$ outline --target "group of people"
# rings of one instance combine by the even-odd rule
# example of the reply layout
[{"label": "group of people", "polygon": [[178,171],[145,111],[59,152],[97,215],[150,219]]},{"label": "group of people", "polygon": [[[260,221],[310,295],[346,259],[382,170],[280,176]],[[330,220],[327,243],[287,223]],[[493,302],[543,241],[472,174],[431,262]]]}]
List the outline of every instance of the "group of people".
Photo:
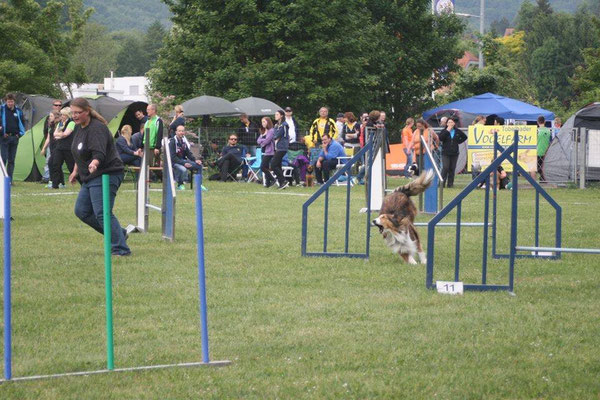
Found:
[{"label": "group of people", "polygon": [[426,152],[423,142],[425,142],[432,153],[437,152],[441,145],[442,172],[443,186],[453,187],[456,165],[458,159],[460,144],[467,140],[467,135],[460,129],[456,125],[456,121],[451,118],[444,117],[441,121],[442,130],[438,134],[429,126],[425,120],[419,119],[415,122],[414,118],[408,118],[402,131],[402,141],[407,160],[405,170],[407,176],[412,167],[412,172],[419,173],[419,169],[423,167],[423,157]]}]

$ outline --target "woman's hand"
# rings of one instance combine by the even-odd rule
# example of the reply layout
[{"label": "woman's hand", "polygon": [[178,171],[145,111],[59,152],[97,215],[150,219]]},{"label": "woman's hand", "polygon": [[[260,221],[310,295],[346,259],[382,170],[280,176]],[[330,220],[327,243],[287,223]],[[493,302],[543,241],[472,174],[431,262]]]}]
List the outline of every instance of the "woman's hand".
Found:
[{"label": "woman's hand", "polygon": [[75,170],[70,174],[68,179],[70,183],[74,185],[76,183],[77,179],[77,171]]},{"label": "woman's hand", "polygon": [[88,167],[88,170],[90,174],[92,174],[97,171],[99,165],[99,161],[97,159],[93,159],[90,163]]}]

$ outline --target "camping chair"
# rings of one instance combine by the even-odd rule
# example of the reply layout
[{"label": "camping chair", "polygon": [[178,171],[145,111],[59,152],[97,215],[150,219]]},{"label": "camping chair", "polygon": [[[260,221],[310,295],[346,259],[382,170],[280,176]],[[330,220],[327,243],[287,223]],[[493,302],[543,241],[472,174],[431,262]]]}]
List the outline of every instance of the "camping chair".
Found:
[{"label": "camping chair", "polygon": [[[351,177],[350,171],[347,171],[335,181],[334,185],[339,186],[346,185],[346,181],[350,179],[350,185],[353,186],[354,184]],[[341,157],[338,157],[337,160],[336,170],[335,172],[343,167],[352,157],[350,156],[345,156]]]},{"label": "camping chair", "polygon": [[262,152],[260,148],[257,148],[256,151],[255,156],[246,158],[244,160],[248,169],[248,176],[247,181],[248,183],[253,182],[258,182],[261,180],[258,174],[260,172],[260,168],[262,160]]},{"label": "camping chair", "polygon": [[283,176],[291,183],[293,180],[293,176],[294,168],[292,165],[297,157],[302,154],[303,154],[303,150],[288,150],[287,153],[287,159],[288,165],[286,166],[282,166]]}]

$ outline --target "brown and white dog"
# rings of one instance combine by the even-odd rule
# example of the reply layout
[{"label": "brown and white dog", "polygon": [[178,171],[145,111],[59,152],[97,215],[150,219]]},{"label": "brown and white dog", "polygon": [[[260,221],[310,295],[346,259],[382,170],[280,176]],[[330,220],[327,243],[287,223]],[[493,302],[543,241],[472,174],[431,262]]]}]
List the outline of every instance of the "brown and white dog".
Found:
[{"label": "brown and white dog", "polygon": [[419,236],[414,224],[417,210],[410,197],[417,195],[425,191],[430,185],[434,176],[433,170],[429,170],[408,184],[395,189],[394,192],[385,197],[379,216],[373,221],[373,225],[377,226],[384,239],[385,242],[392,252],[400,255],[408,264],[417,264],[415,257],[417,253],[421,263],[426,263],[426,257],[421,245]]}]

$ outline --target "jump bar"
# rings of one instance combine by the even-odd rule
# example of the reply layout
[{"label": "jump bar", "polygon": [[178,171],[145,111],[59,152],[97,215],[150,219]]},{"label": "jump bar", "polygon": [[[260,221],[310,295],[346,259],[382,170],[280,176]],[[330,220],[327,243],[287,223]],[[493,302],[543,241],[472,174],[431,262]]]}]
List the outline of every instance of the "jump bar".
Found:
[{"label": "jump bar", "polygon": [[600,254],[600,249],[595,249],[573,248],[547,247],[541,247],[521,246],[517,246],[514,248],[518,251],[529,251],[552,252],[576,253]]},{"label": "jump bar", "polygon": [[158,207],[154,205],[147,203],[146,206],[147,207],[151,209],[153,209],[160,212],[161,211],[162,211],[161,207]]},{"label": "jump bar", "polygon": [[118,368],[111,370],[106,369],[93,371],[75,372],[59,374],[43,375],[19,377],[14,378],[10,380],[2,379],[0,380],[0,384],[15,381],[24,381],[39,380],[75,376],[83,376],[117,372],[124,372],[148,370],[172,368],[178,367],[179,368],[204,366],[219,367],[230,365],[232,361],[226,360],[221,361],[212,361],[208,363],[201,362],[197,362],[173,364],[146,366],[123,368]]},{"label": "jump bar", "polygon": [[[483,227],[485,223],[481,222],[463,222],[459,225],[465,227]],[[436,227],[455,227],[457,223],[449,222],[441,222],[436,224]],[[417,222],[419,223],[414,223],[415,226],[428,226],[428,223],[422,222]],[[488,226],[492,226],[492,224],[488,222]]]}]

